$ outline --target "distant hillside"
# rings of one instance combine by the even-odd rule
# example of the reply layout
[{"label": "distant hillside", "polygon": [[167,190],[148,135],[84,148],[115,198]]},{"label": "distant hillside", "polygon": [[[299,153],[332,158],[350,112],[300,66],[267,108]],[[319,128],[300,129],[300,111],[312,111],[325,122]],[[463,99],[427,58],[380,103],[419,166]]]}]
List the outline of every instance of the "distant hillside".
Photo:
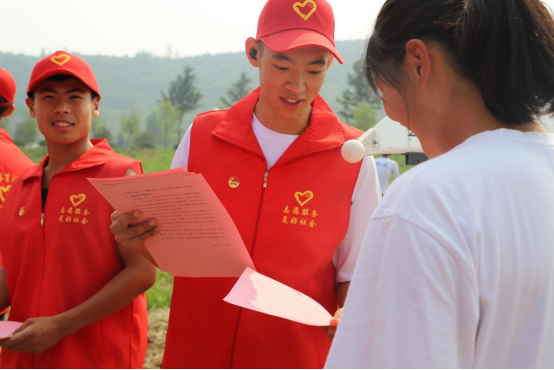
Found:
[{"label": "distant hillside", "polygon": [[[212,109],[218,105],[220,97],[224,96],[228,88],[237,79],[241,72],[246,72],[253,81],[258,81],[257,70],[249,65],[244,53],[231,53],[174,59],[153,56],[147,53],[140,53],[133,57],[92,56],[81,55],[89,62],[97,77],[103,97],[101,104],[101,114],[110,124],[112,128],[119,127],[119,115],[135,109],[141,112],[143,121],[150,112],[156,108],[156,100],[160,99],[160,91],[167,89],[171,80],[181,73],[186,65],[192,65],[196,71],[198,85],[203,95],[200,108],[186,120],[192,120],[195,114]],[[323,96],[334,110],[338,111],[339,105],[336,99],[346,87],[346,74],[352,70],[353,63],[361,57],[364,47],[364,40],[338,41],[337,46],[346,63],[342,65],[335,62],[329,72],[322,92]],[[0,53],[0,66],[10,71],[16,80],[18,87],[16,102],[17,109],[16,118],[23,114],[25,92],[32,68],[39,58],[20,54]],[[119,129],[112,129],[115,134]]]}]

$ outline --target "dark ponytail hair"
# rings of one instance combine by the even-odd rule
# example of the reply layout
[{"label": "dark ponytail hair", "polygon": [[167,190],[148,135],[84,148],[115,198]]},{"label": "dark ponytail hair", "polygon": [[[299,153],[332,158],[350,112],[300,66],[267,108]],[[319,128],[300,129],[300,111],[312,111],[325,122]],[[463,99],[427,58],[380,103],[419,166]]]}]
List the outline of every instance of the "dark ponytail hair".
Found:
[{"label": "dark ponytail hair", "polygon": [[404,97],[400,82],[401,75],[399,65],[404,60],[406,43],[412,39],[435,41],[449,54],[451,62],[456,71],[476,84],[488,109],[497,119],[510,124],[524,124],[532,122],[537,115],[554,114],[554,21],[551,13],[541,0],[387,0],[380,12],[366,50],[365,64],[366,76],[371,87],[377,92],[376,80],[380,80],[398,89]]}]

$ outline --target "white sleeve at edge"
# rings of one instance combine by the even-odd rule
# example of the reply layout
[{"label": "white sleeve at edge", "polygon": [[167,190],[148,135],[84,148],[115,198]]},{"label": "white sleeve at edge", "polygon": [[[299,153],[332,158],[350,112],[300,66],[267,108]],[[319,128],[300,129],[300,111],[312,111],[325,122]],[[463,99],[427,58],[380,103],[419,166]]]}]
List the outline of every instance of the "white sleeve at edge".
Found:
[{"label": "white sleeve at edge", "polygon": [[191,125],[187,130],[181,142],[178,147],[171,164],[170,169],[173,169],[181,167],[187,170],[188,168],[188,164],[190,148],[192,123]]}]

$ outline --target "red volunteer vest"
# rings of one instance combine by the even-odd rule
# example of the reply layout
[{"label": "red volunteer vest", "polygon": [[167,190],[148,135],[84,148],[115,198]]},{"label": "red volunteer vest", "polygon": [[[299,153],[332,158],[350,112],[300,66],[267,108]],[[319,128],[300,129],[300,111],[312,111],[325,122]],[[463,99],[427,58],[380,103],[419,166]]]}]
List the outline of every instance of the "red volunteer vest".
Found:
[{"label": "red volunteer vest", "polygon": [[[41,183],[45,161],[23,173],[13,185],[10,196],[1,214],[0,227],[1,252],[4,257],[6,278],[11,304],[10,320],[23,322],[29,318],[55,315],[66,311],[82,303],[96,293],[117,274],[121,271],[123,267],[113,235],[109,231],[112,208],[96,190],[86,178],[123,177],[129,167],[133,168],[138,174],[142,172],[139,162],[113,152],[106,140],[93,140],[94,147],[52,177],[47,200],[43,214],[41,199]],[[59,343],[37,356],[27,352],[20,353],[1,350],[0,365],[4,368],[142,368],[147,344],[147,313],[146,300],[143,294],[121,310],[62,339]]]},{"label": "red volunteer vest", "polygon": [[[337,310],[335,272],[332,259],[348,228],[352,197],[361,164],[349,164],[342,159],[340,149],[345,140],[358,137],[362,132],[340,122],[320,96],[314,102],[310,124],[268,172],[265,158],[251,127],[253,112],[260,93],[258,88],[229,110],[205,113],[195,119],[191,135],[189,170],[203,175],[231,215],[253,260],[257,271],[304,293],[320,303],[332,314]],[[238,278],[175,278],[163,367],[170,368],[323,368],[330,345],[329,337],[318,327],[312,327],[236,307],[223,301]]]},{"label": "red volunteer vest", "polygon": [[10,189],[17,176],[26,169],[34,165],[32,161],[28,158],[25,155],[13,142],[6,131],[0,127],[0,209],[2,209],[8,192]]}]

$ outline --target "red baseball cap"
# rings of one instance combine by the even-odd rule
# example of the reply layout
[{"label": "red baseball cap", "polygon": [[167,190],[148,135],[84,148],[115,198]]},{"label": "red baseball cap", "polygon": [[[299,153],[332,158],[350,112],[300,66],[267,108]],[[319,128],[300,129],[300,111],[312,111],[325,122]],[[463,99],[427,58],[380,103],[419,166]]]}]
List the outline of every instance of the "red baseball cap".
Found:
[{"label": "red baseball cap", "polygon": [[66,75],[74,77],[80,80],[100,97],[101,96],[97,81],[93,72],[87,62],[77,56],[64,51],[58,51],[44,58],[37,63],[33,69],[27,91],[29,95],[36,87],[40,83],[47,78],[56,75]]},{"label": "red baseball cap", "polygon": [[339,63],[343,64],[343,60],[336,48],[334,38],[335,23],[333,11],[329,3],[324,0],[267,0],[259,19],[256,39],[262,41],[270,49],[276,52],[284,52],[306,47],[319,47],[327,50],[333,54]]},{"label": "red baseball cap", "polygon": [[13,104],[15,96],[16,90],[16,85],[15,81],[12,76],[7,70],[0,68],[0,94],[8,103],[1,103],[0,101],[0,106],[4,107]]}]

